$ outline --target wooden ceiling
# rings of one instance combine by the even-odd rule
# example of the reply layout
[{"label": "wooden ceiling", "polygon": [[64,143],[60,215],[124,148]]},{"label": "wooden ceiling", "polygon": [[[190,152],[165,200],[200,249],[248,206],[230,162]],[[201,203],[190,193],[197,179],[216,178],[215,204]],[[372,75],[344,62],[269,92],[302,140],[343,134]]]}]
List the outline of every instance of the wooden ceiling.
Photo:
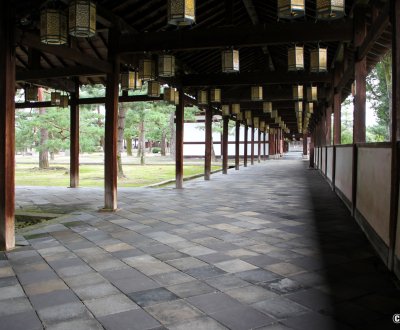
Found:
[{"label": "wooden ceiling", "polygon": [[[325,103],[332,88],[334,64],[348,57],[350,66],[358,51],[352,43],[353,15],[360,8],[364,8],[367,19],[367,29],[371,31],[373,17],[386,7],[386,1],[372,0],[368,1],[346,0],[346,18],[329,22],[316,22],[315,13],[316,0],[306,0],[306,17],[290,21],[277,19],[277,0],[196,0],[196,25],[179,28],[167,24],[167,0],[97,0],[97,34],[91,38],[69,38],[68,46],[48,46],[40,43],[38,26],[40,8],[46,1],[15,0],[17,16],[17,42],[16,49],[17,81],[20,86],[27,82],[71,91],[77,78],[81,84],[105,84],[105,75],[111,67],[107,60],[109,28],[118,28],[121,34],[121,58],[124,65],[137,66],[138,61],[143,55],[154,56],[165,51],[173,53],[177,58],[178,76],[169,83],[188,85],[187,91],[194,94],[198,89],[213,86],[221,86],[223,99],[228,102],[242,102],[256,111],[260,106],[249,102],[251,85],[256,83],[264,86],[265,98],[285,103],[278,111],[293,130],[296,120],[291,94],[291,85],[298,83],[318,85],[320,103]],[[369,71],[391,47],[390,23],[386,25],[367,52],[367,64]],[[309,74],[309,50],[319,44],[328,47],[328,67],[331,71],[326,74]],[[240,74],[221,74],[221,50],[234,45],[240,50]],[[297,42],[305,47],[305,71],[300,73],[287,73],[287,48]],[[350,73],[348,79],[342,79],[343,97],[348,95],[353,77]],[[63,6],[67,6],[67,0],[62,0]],[[365,7],[357,7],[360,3]]]}]

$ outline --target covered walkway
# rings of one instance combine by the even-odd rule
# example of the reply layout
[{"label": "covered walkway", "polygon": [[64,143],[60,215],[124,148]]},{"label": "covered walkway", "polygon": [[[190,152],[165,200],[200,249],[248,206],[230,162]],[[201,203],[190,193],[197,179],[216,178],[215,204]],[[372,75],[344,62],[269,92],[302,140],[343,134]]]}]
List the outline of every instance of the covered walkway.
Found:
[{"label": "covered walkway", "polygon": [[317,171],[308,169],[308,164],[293,156],[282,160],[273,160],[224,175],[216,173],[209,182],[199,179],[187,183],[184,190],[168,188],[119,189],[120,210],[112,214],[97,211],[103,206],[103,191],[94,189],[29,188],[17,189],[17,210],[30,208],[64,210],[66,205],[71,213],[17,237],[17,244],[25,245],[0,255],[0,329],[102,329],[226,329],[389,329],[393,327],[392,314],[400,311],[400,296],[393,279],[344,205]]}]

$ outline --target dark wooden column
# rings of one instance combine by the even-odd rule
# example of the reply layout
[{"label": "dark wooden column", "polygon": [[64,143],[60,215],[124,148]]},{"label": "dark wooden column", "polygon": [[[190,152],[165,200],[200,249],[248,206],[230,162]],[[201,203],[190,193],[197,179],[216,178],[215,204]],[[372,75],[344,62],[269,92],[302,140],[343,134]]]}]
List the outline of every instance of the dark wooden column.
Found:
[{"label": "dark wooden column", "polygon": [[79,151],[80,147],[79,142],[79,107],[78,103],[79,95],[79,81],[76,81],[75,92],[71,93],[70,104],[70,187],[75,188],[79,186]]},{"label": "dark wooden column", "polygon": [[267,158],[266,157],[266,132],[264,132],[263,135],[263,159],[265,162]]},{"label": "dark wooden column", "polygon": [[236,122],[235,133],[235,170],[239,170],[240,154],[240,121],[237,120]]},{"label": "dark wooden column", "polygon": [[334,142],[333,140],[334,145],[338,145],[341,144],[341,97],[340,93],[335,93],[333,97],[333,103],[334,119],[333,132],[333,136]]},{"label": "dark wooden column", "polygon": [[314,139],[315,141],[314,135],[315,137],[314,131],[311,135],[310,148],[309,162],[309,166],[310,168],[314,168],[314,151],[315,153],[314,146]]},{"label": "dark wooden column", "polygon": [[206,109],[205,124],[205,153],[204,174],[204,179],[206,180],[210,180],[211,172],[211,156],[212,144],[211,146],[212,140],[212,108],[210,104]]},{"label": "dark wooden column", "polygon": [[[356,93],[354,99],[354,118],[353,143],[364,143],[366,140],[366,88],[367,66],[366,56],[361,59],[355,61],[355,75]],[[355,47],[359,47],[363,42],[367,33],[366,24],[366,11],[362,8],[358,8],[355,10],[354,25],[355,23],[354,32],[354,41]]]},{"label": "dark wooden column", "polygon": [[[274,139],[274,135],[275,134],[271,133],[271,129],[270,128],[269,139],[269,155],[272,156],[275,154],[274,151],[275,143]],[[273,158],[275,157],[271,157],[269,158]]]},{"label": "dark wooden column", "polygon": [[248,149],[248,126],[246,122],[245,126],[244,139],[244,167],[247,167]]},{"label": "dark wooden column", "polygon": [[330,106],[326,108],[325,123],[325,143],[328,147],[329,146],[332,144],[331,137],[331,128],[332,122],[331,124],[332,107]]},{"label": "dark wooden column", "polygon": [[223,119],[223,128],[222,147],[222,151],[223,163],[222,161],[223,174],[227,174],[228,170],[228,141],[229,117],[227,116],[226,115]]},{"label": "dark wooden column", "polygon": [[259,164],[261,161],[261,132],[259,128],[258,130],[258,151],[257,160]]},{"label": "dark wooden column", "polygon": [[[391,15],[392,37],[392,106],[391,129],[392,158],[391,169],[391,194],[390,213],[389,236],[389,254],[388,267],[393,270],[395,265],[395,249],[397,232],[398,220],[399,182],[400,181],[399,174],[400,170],[399,155],[400,125],[400,2],[397,0],[391,0]],[[396,264],[396,271],[398,274],[400,265]]]},{"label": "dark wooden column", "polygon": [[14,205],[15,201],[15,136],[15,106],[14,102],[15,92],[15,45],[14,26],[15,18],[13,5],[13,1],[1,1],[0,10],[0,43],[1,47],[0,56],[0,250],[8,250],[14,248],[15,244],[15,221],[14,217],[15,209]]},{"label": "dark wooden column", "polygon": [[119,87],[119,82],[120,62],[119,55],[114,53],[114,49],[118,49],[117,41],[119,37],[117,32],[111,29],[109,33],[108,60],[113,64],[113,72],[108,74],[106,80],[106,94],[105,107],[106,111],[105,118],[105,140],[104,144],[105,148],[105,160],[104,165],[105,179],[105,205],[103,209],[112,211],[117,209],[117,174],[118,170],[117,163],[117,151],[118,109]]},{"label": "dark wooden column", "polygon": [[176,188],[179,189],[183,189],[183,149],[184,127],[184,89],[180,87],[179,92],[179,103],[176,107],[175,117],[176,129],[176,141],[175,162],[175,166]]},{"label": "dark wooden column", "polygon": [[308,154],[307,135],[308,134],[303,133],[303,155],[307,156],[306,155]]},{"label": "dark wooden column", "polygon": [[255,130],[253,125],[251,128],[251,165],[254,165],[255,147],[254,145],[255,135]]}]

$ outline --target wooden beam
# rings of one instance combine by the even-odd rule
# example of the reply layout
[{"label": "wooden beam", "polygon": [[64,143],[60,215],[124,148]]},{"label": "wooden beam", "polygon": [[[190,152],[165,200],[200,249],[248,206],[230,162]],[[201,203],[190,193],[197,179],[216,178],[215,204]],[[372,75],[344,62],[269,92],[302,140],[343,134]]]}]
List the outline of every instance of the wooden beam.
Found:
[{"label": "wooden beam", "polygon": [[239,170],[240,163],[240,121],[237,120],[236,122],[235,131],[235,170]]},{"label": "wooden beam", "polygon": [[272,72],[244,72],[236,74],[227,74],[223,73],[209,74],[196,74],[186,75],[181,78],[181,82],[184,86],[193,87],[218,86],[233,86],[256,85],[291,84],[297,84],[326,83],[330,83],[332,80],[332,74],[328,73],[288,72],[286,71],[276,71]]},{"label": "wooden beam", "polygon": [[370,29],[364,39],[361,45],[359,45],[357,52],[357,60],[360,60],[364,58],[372,48],[377,40],[379,39],[384,32],[388,26],[390,21],[390,1],[388,1],[384,8],[381,11],[379,15],[372,24]]},{"label": "wooden beam", "polygon": [[248,153],[248,131],[249,131],[247,123],[245,124],[244,137],[244,167],[247,167]]},{"label": "wooden beam", "polygon": [[259,164],[261,161],[261,132],[259,128],[258,130],[258,147],[257,160]]},{"label": "wooden beam", "polygon": [[230,117],[226,116],[223,119],[223,125],[222,144],[222,173],[227,175],[228,171],[228,142],[229,118]]},{"label": "wooden beam", "polygon": [[77,66],[73,67],[65,67],[46,69],[34,70],[24,71],[20,71],[16,73],[16,82],[24,81],[39,80],[43,79],[56,78],[70,77],[79,76],[101,76],[105,74],[100,69],[83,66]]},{"label": "wooden beam", "polygon": [[136,34],[129,34],[121,36],[121,40],[119,50],[120,53],[141,53],[147,51],[161,51],[166,49],[177,51],[182,51],[231,47],[253,47],[292,43],[320,42],[351,41],[352,37],[353,28],[351,19],[347,19],[339,22],[293,22],[289,24],[277,23],[271,23],[254,26],[246,26],[224,27],[209,29],[190,29],[161,32],[152,32]]},{"label": "wooden beam", "polygon": [[15,23],[14,2],[10,1],[0,1],[0,45],[1,49],[0,54],[0,250],[9,250],[15,247],[15,219],[14,215],[15,211],[15,111],[14,105],[15,89],[15,58],[14,25]]},{"label": "wooden beam", "polygon": [[21,44],[41,51],[42,52],[51,54],[59,57],[63,59],[72,61],[78,64],[98,70],[104,73],[112,73],[113,67],[109,62],[101,60],[85,54],[75,49],[70,48],[66,46],[60,45],[48,45],[41,42],[39,35],[29,32],[17,30],[17,44]]},{"label": "wooden beam", "polygon": [[183,149],[184,127],[184,89],[179,87],[179,103],[176,107],[176,120],[175,118],[176,126],[176,137],[175,164],[176,170],[175,174],[176,180],[176,189],[183,189]]},{"label": "wooden beam", "polygon": [[113,65],[113,71],[107,74],[105,109],[106,107],[105,122],[105,129],[104,156],[105,154],[104,165],[105,203],[104,210],[109,211],[113,211],[117,209],[117,174],[118,170],[117,161],[117,147],[118,113],[119,74],[120,65],[119,56],[113,52],[115,48],[117,40],[117,31],[113,30],[110,30],[109,35],[110,40],[108,54],[108,59]]},{"label": "wooden beam", "polygon": [[79,185],[79,152],[80,148],[79,139],[79,129],[80,125],[79,120],[79,107],[78,103],[79,95],[79,83],[80,82],[76,81],[75,93],[71,93],[70,102],[70,188],[77,188]]}]

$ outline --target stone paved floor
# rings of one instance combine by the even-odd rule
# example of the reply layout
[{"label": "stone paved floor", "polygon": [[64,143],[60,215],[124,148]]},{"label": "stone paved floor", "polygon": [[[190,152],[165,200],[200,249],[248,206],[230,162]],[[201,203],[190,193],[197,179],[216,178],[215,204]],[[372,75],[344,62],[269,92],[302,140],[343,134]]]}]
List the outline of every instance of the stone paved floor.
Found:
[{"label": "stone paved floor", "polygon": [[57,329],[180,329],[184,330],[243,329],[397,329],[392,323],[392,314],[400,311],[400,297],[393,278],[384,267],[343,205],[333,193],[318,172],[308,169],[302,160],[286,159],[269,161],[236,171],[230,170],[229,175],[215,174],[208,183],[200,179],[185,184],[186,189],[124,189],[119,191],[120,211],[113,214],[98,212],[103,200],[103,191],[95,189],[17,188],[17,209],[66,210],[73,213],[19,236],[19,244],[28,244],[5,254],[0,252],[0,329],[14,330]]}]

